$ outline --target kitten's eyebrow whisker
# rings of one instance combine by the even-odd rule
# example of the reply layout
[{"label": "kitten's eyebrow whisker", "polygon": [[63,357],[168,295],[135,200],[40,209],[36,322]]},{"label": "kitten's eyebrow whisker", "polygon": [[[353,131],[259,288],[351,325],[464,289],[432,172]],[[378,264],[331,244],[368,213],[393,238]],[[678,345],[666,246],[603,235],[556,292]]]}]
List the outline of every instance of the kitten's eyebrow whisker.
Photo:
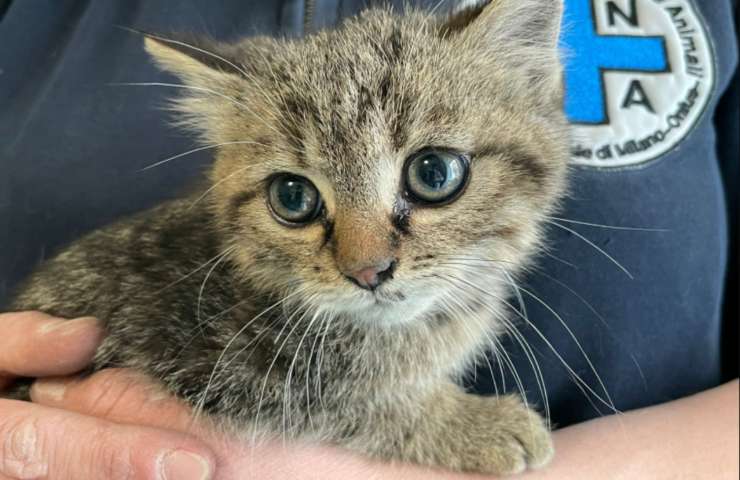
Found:
[{"label": "kitten's eyebrow whisker", "polygon": [[183,89],[203,92],[212,94],[224,99],[244,110],[260,121],[263,125],[279,135],[282,135],[276,128],[266,122],[248,106],[232,97],[221,92],[208,88],[183,84],[179,84],[163,82],[114,82],[112,83],[108,83],[109,86],[158,86],[162,87]]},{"label": "kitten's eyebrow whisker", "polygon": [[264,99],[269,102],[274,106],[274,104],[265,91],[258,83],[256,77],[245,70],[243,65],[239,66],[227,59],[211,51],[203,49],[194,45],[181,41],[168,38],[158,35],[141,31],[124,26],[118,26],[118,27],[128,31],[159,40],[163,42],[181,46],[207,55],[224,63],[232,67],[245,78],[254,82],[252,85],[258,89]]},{"label": "kitten's eyebrow whisker", "polygon": [[218,55],[215,53],[185,42],[168,38],[155,34],[142,31],[121,25],[117,25],[117,27],[130,32],[138,34],[170,44],[179,45],[204,54],[221,61],[230,66],[249,79],[249,74],[243,69],[223,57]]},{"label": "kitten's eyebrow whisker", "polygon": [[110,86],[156,86],[172,88],[176,88],[204,92],[212,94],[224,99],[246,110],[251,113],[254,113],[248,106],[225,94],[212,89],[184,84],[179,84],[163,82],[113,82],[106,84]]},{"label": "kitten's eyebrow whisker", "polygon": [[550,219],[568,223],[601,228],[613,230],[634,231],[649,232],[670,232],[670,229],[656,228],[629,227],[625,226],[618,226],[594,223],[574,220],[546,215],[545,217]]},{"label": "kitten's eyebrow whisker", "polygon": [[204,146],[198,147],[164,159],[137,170],[137,172],[142,172],[159,166],[176,159],[202,151],[208,150],[228,145],[247,144],[266,146],[268,146],[260,142],[248,141],[234,141],[230,142],[226,142]]},{"label": "kitten's eyebrow whisker", "polygon": [[550,221],[546,220],[546,223],[550,224],[562,229],[571,233],[595,249],[603,255],[627,275],[630,279],[634,280],[633,275],[620,263],[605,251],[593,242],[582,235],[576,231],[570,228],[560,224],[554,221]]}]

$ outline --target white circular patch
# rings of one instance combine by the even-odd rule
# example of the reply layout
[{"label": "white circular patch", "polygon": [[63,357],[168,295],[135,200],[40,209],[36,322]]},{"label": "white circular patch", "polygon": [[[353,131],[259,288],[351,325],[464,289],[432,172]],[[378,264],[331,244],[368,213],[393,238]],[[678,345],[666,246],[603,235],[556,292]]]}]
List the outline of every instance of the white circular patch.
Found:
[{"label": "white circular patch", "polygon": [[664,154],[686,137],[702,114],[714,87],[715,68],[712,48],[702,21],[689,0],[566,0],[561,42],[565,57],[566,113],[573,127],[571,155],[573,164],[603,167],[623,167],[641,164]]}]

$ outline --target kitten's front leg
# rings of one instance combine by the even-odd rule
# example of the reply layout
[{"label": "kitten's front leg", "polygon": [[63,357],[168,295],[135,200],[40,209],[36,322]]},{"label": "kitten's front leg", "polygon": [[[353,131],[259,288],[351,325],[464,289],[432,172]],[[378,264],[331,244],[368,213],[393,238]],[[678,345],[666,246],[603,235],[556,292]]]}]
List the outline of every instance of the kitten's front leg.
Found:
[{"label": "kitten's front leg", "polygon": [[[451,383],[424,400],[421,414],[413,422],[404,424],[405,432],[394,431],[404,436],[384,444],[394,446],[386,451],[377,452],[382,456],[410,462],[456,470],[496,474],[510,474],[522,472],[527,468],[540,468],[550,461],[554,453],[551,436],[542,418],[534,411],[530,409],[516,396],[483,397],[467,394]],[[382,440],[378,439],[374,443],[382,448]]]}]

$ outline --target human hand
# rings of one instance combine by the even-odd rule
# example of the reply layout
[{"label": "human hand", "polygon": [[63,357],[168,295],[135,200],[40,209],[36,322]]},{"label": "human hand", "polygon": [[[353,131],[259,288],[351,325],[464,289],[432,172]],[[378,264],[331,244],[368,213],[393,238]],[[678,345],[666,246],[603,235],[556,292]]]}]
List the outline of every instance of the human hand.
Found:
[{"label": "human hand", "polygon": [[31,390],[32,400],[45,405],[102,418],[119,423],[177,430],[189,433],[208,443],[216,454],[220,480],[240,480],[246,478],[257,478],[267,480],[344,480],[348,478],[383,480],[471,480],[491,478],[432,470],[412,465],[390,464],[370,460],[342,449],[294,442],[267,441],[252,445],[249,438],[239,439],[217,431],[204,419],[194,420],[191,411],[184,403],[169,395],[143,375],[124,369],[107,369],[83,379],[71,378],[44,379],[36,382]]},{"label": "human hand", "polygon": [[[33,400],[42,405],[121,424],[133,425],[136,430],[148,428],[186,432],[206,443],[215,452],[220,480],[255,478],[270,480],[334,480],[354,478],[421,480],[470,480],[490,477],[434,471],[413,466],[375,462],[335,448],[266,442],[250,448],[246,442],[215,432],[205,421],[194,422],[189,408],[140,374],[124,370],[103,370],[85,379],[55,378],[37,381],[31,391]],[[737,478],[737,423],[738,385],[736,381],[722,387],[682,400],[625,414],[596,420],[555,432],[557,455],[554,463],[543,471],[531,472],[520,478],[536,480],[571,478],[674,478],[681,472],[694,472],[699,479],[711,472],[713,478]],[[96,458],[88,457],[82,461],[95,462]],[[75,478],[99,478],[85,475]]]},{"label": "human hand", "polygon": [[194,437],[179,432],[139,425],[123,425],[104,418],[38,404],[2,399],[2,391],[17,377],[45,377],[71,374],[85,367],[91,360],[103,333],[94,318],[84,318],[67,321],[36,312],[0,313],[0,480],[21,480],[43,478],[50,480],[108,479],[197,480],[214,478],[215,458],[209,447]]},{"label": "human hand", "polygon": [[[540,471],[528,473],[518,478],[535,480],[578,478],[608,479],[621,478],[678,478],[682,472],[689,472],[686,478],[738,478],[737,427],[738,382],[731,383],[689,398],[616,416],[607,417],[557,431],[554,436],[558,453],[553,464]],[[31,390],[33,401],[115,421],[190,432],[208,443],[217,454],[220,480],[255,478],[270,480],[335,480],[351,478],[365,478],[379,480],[479,480],[492,477],[429,470],[415,466],[375,462],[339,449],[274,442],[266,442],[250,448],[247,443],[215,432],[202,422],[193,422],[190,410],[182,403],[163,392],[143,376],[124,370],[105,370],[85,379],[55,379],[38,381]]]}]

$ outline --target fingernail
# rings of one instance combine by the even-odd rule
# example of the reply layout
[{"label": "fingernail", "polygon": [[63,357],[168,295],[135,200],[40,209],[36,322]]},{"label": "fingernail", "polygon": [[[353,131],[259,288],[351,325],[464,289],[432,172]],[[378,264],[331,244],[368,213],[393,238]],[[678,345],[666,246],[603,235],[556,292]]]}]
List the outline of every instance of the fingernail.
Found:
[{"label": "fingernail", "polygon": [[64,398],[66,391],[66,384],[52,380],[42,380],[34,383],[31,388],[31,394],[33,398],[51,400],[57,402],[61,402]]},{"label": "fingernail", "polygon": [[55,333],[61,335],[69,335],[74,334],[82,330],[90,328],[98,325],[97,319],[93,317],[84,317],[71,320],[53,321],[41,327],[39,331],[43,334]]},{"label": "fingernail", "polygon": [[164,454],[160,459],[159,472],[159,480],[210,480],[212,475],[210,462],[204,458],[195,454],[181,450],[175,450]]}]

